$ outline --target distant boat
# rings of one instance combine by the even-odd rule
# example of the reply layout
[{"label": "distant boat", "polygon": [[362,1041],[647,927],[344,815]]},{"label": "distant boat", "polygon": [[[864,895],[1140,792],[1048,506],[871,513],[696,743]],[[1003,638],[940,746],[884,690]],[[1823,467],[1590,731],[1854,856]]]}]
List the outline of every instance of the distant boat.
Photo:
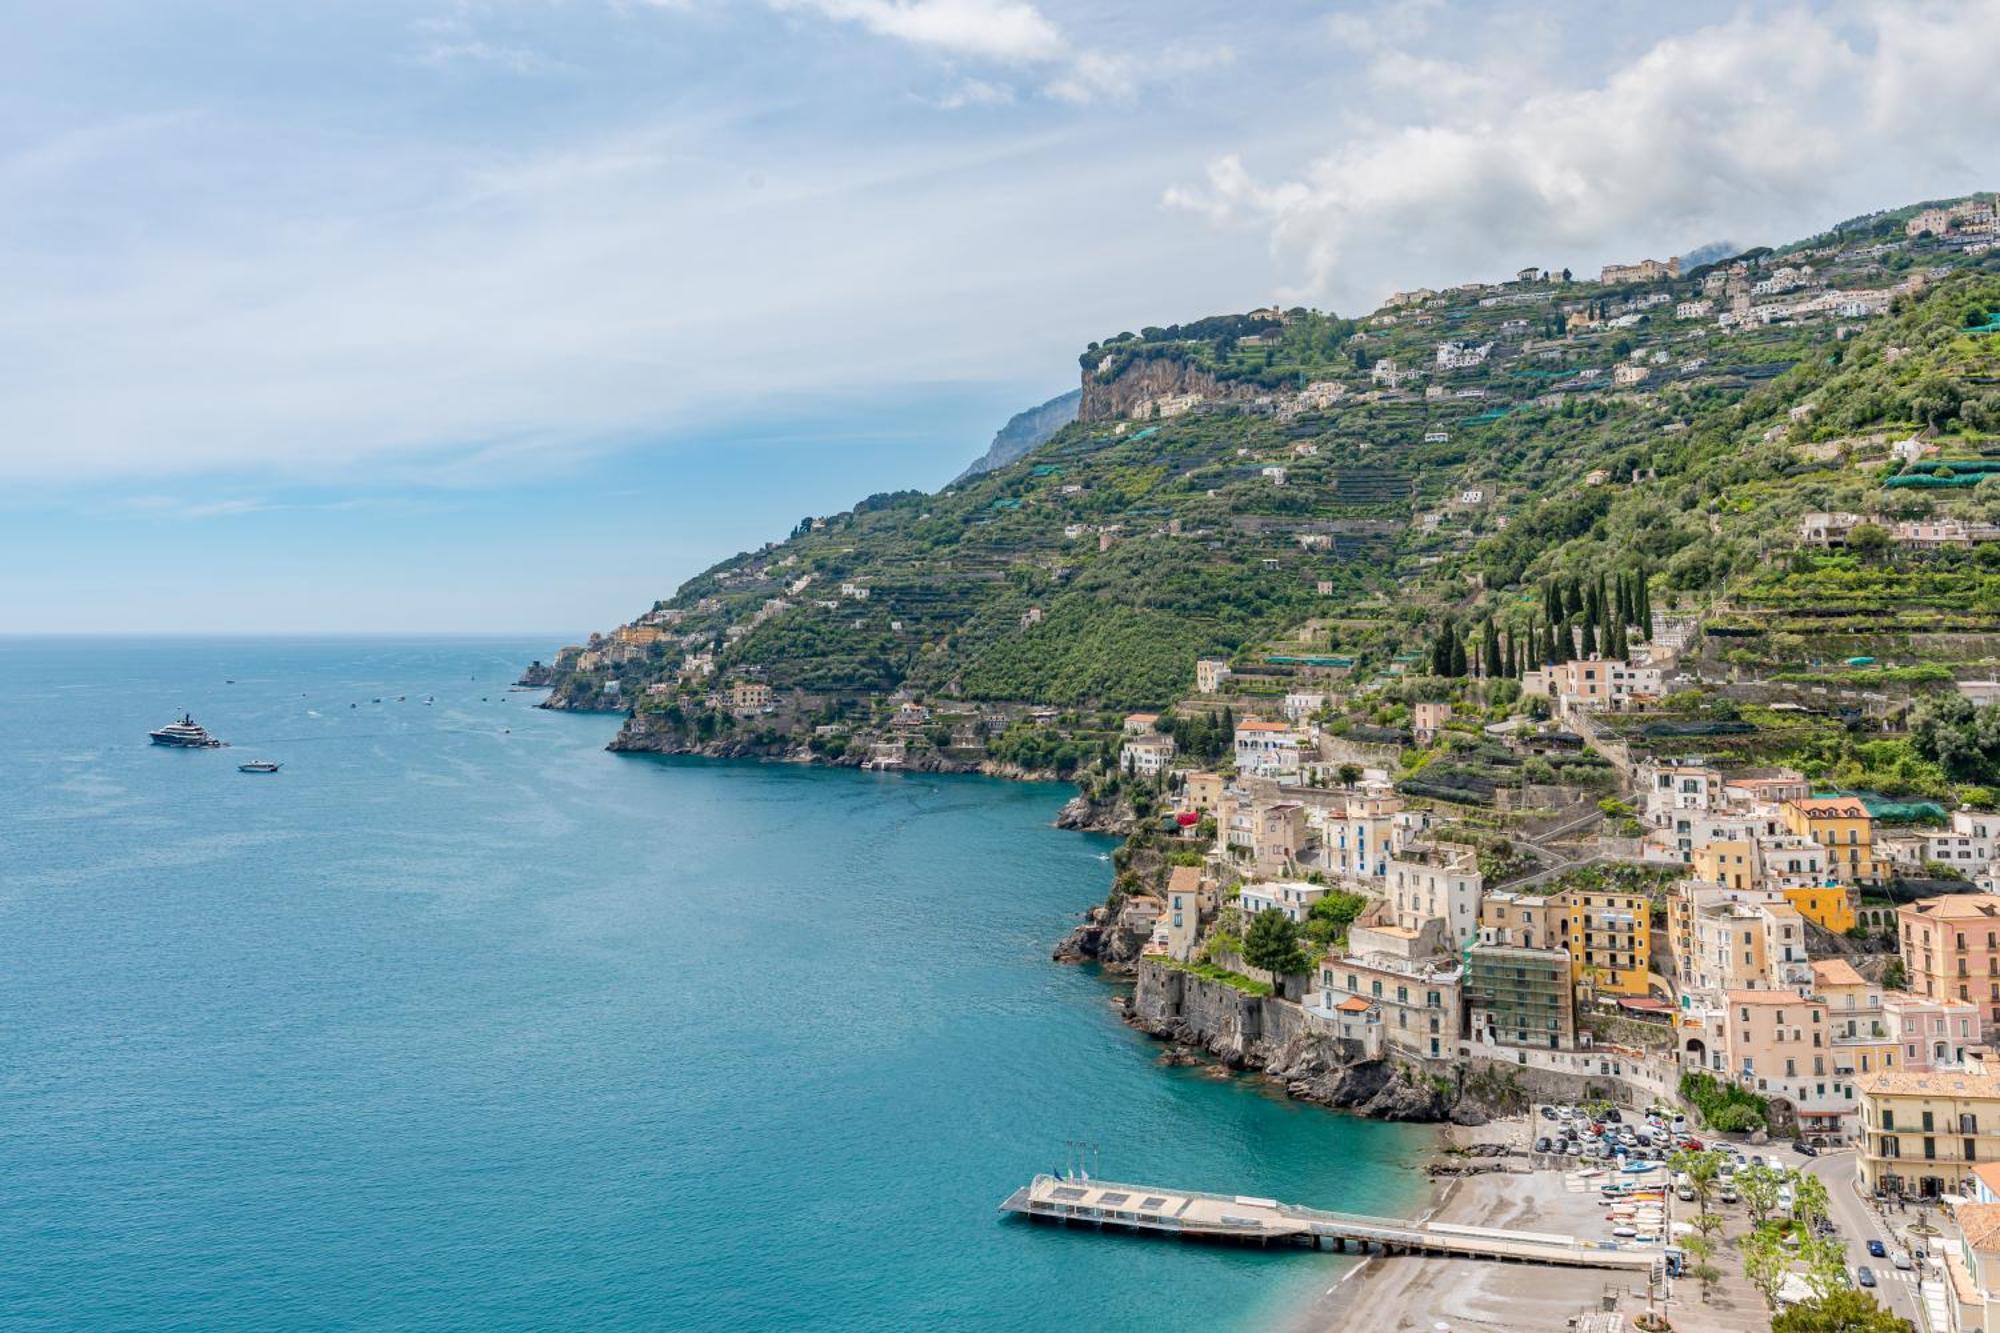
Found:
[{"label": "distant boat", "polygon": [[250,773],[275,773],[279,771],[282,765],[278,762],[266,760],[255,760],[242,763],[238,765],[239,772]]},{"label": "distant boat", "polygon": [[225,743],[211,736],[202,726],[193,722],[189,714],[184,713],[182,719],[149,733],[152,743],[175,748],[218,748]]}]

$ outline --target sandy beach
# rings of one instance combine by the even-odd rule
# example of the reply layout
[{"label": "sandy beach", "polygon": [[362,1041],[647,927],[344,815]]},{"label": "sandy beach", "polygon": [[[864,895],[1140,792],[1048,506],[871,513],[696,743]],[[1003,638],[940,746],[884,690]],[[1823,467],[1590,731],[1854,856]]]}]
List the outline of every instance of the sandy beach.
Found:
[{"label": "sandy beach", "polygon": [[[1565,1329],[1573,1316],[1598,1307],[1606,1291],[1637,1291],[1637,1304],[1628,1296],[1622,1309],[1643,1309],[1644,1281],[1591,1271],[1466,1260],[1398,1256],[1370,1259],[1327,1294],[1320,1295],[1293,1325],[1295,1333],[1335,1333],[1360,1329],[1375,1333],[1429,1333],[1442,1323],[1456,1332],[1505,1333]],[[1453,1223],[1559,1233],[1588,1233],[1601,1224],[1602,1209],[1594,1195],[1567,1192],[1561,1171],[1527,1171],[1525,1159],[1515,1159],[1520,1170],[1440,1180],[1432,1218]],[[1448,1129],[1444,1135],[1448,1143],[1524,1143],[1528,1122],[1522,1118],[1473,1129]]]}]

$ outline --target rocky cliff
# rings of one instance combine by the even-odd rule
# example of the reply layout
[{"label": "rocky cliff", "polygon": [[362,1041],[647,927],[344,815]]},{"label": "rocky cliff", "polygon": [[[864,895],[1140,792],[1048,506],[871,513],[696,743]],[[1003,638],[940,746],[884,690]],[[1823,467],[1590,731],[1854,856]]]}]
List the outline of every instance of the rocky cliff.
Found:
[{"label": "rocky cliff", "polygon": [[1031,452],[1077,418],[1082,391],[1078,389],[1069,391],[1014,416],[996,434],[988,450],[955,479],[953,484],[1008,465]]},{"label": "rocky cliff", "polygon": [[1133,407],[1143,400],[1168,395],[1198,393],[1207,398],[1226,397],[1225,386],[1212,374],[1179,359],[1160,357],[1138,357],[1108,382],[1100,379],[1095,371],[1084,372],[1078,419],[1087,422],[1129,418]]},{"label": "rocky cliff", "polygon": [[1056,947],[1053,958],[1062,962],[1098,962],[1117,972],[1128,972],[1138,961],[1151,936],[1157,914],[1127,899],[1116,907],[1101,905],[1090,909],[1083,922],[1073,929]]}]

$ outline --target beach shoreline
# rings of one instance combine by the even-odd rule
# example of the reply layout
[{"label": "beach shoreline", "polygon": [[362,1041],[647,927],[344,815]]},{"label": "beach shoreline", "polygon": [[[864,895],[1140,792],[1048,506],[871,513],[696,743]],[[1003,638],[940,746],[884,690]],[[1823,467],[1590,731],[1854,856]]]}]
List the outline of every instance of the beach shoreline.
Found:
[{"label": "beach shoreline", "polygon": [[[1452,1258],[1370,1256],[1333,1286],[1307,1302],[1286,1325],[1288,1333],[1334,1333],[1362,1328],[1374,1333],[1428,1333],[1443,1324],[1457,1333],[1520,1333],[1524,1330],[1564,1329],[1572,1316],[1597,1306],[1608,1287],[1629,1288],[1631,1281],[1585,1270]],[[1586,1229],[1597,1214],[1596,1198],[1568,1192],[1561,1172],[1511,1170],[1468,1176],[1434,1178],[1431,1201],[1418,1218],[1462,1225],[1571,1233]],[[1444,1126],[1439,1147],[1446,1149],[1490,1142],[1526,1147],[1530,1121],[1518,1117],[1475,1128]]]}]

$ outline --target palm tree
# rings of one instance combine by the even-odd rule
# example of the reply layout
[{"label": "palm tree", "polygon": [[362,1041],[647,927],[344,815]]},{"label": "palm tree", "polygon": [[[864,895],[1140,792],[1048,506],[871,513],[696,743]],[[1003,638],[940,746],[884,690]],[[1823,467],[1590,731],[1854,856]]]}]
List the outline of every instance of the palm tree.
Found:
[{"label": "palm tree", "polygon": [[1715,1150],[1692,1151],[1678,1150],[1670,1156],[1669,1164],[1672,1169],[1683,1174],[1689,1187],[1696,1196],[1699,1214],[1706,1216],[1719,1183],[1722,1154]]}]

